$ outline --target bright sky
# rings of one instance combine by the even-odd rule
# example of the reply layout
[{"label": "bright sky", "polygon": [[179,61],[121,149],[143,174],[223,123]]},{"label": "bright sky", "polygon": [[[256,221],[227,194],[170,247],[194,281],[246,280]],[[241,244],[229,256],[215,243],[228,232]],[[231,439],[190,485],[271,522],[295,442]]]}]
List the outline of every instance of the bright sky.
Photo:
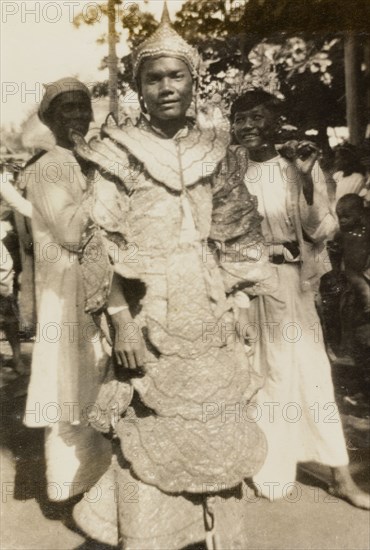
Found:
[{"label": "bright sky", "polygon": [[[107,52],[107,45],[98,45],[95,40],[106,31],[107,20],[104,16],[100,21],[99,5],[102,1],[78,0],[1,0],[1,126],[19,125],[29,113],[37,108],[43,93],[42,83],[48,83],[65,76],[75,76],[88,83],[106,78],[108,73],[97,70],[101,60]],[[163,5],[163,0],[123,0],[122,8],[127,9],[130,4],[138,4],[140,8],[151,12],[159,19]],[[93,26],[81,25],[78,30],[72,25],[73,17],[81,12],[91,14],[99,21]],[[181,7],[183,0],[168,0],[169,10],[172,18]],[[123,36],[117,48],[119,57],[129,52]]]}]

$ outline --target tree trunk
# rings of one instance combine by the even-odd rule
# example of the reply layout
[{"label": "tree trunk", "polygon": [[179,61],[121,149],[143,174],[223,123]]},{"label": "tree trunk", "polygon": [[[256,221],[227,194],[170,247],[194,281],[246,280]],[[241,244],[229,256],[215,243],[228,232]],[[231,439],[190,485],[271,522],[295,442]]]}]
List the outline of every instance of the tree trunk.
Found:
[{"label": "tree trunk", "polygon": [[361,54],[359,42],[355,32],[349,31],[345,34],[344,49],[345,84],[346,94],[346,111],[347,123],[349,130],[349,141],[354,145],[359,145],[363,140],[363,126],[361,122],[362,111],[361,106],[361,96],[360,92],[361,86]]},{"label": "tree trunk", "polygon": [[108,57],[109,79],[109,88],[110,110],[118,121],[118,60],[116,52],[116,35],[115,22],[116,10],[115,8],[116,0],[108,0],[108,36],[109,52]]},{"label": "tree trunk", "polygon": [[365,129],[365,134],[370,120],[370,35],[366,35],[365,40],[364,50],[365,72],[365,93],[366,97],[365,108],[365,119],[364,123]]}]

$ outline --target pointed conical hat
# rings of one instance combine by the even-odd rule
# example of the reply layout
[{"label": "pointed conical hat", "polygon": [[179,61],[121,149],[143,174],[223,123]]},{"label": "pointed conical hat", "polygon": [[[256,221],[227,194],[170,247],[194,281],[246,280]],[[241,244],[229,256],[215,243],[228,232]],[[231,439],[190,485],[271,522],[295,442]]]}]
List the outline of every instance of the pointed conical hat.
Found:
[{"label": "pointed conical hat", "polygon": [[136,50],[132,54],[134,75],[136,78],[142,61],[149,58],[168,57],[175,57],[185,62],[188,66],[194,78],[199,68],[200,58],[196,49],[189,44],[173,29],[170,19],[166,1],[165,2],[160,24],[156,31],[150,37],[140,44]]}]

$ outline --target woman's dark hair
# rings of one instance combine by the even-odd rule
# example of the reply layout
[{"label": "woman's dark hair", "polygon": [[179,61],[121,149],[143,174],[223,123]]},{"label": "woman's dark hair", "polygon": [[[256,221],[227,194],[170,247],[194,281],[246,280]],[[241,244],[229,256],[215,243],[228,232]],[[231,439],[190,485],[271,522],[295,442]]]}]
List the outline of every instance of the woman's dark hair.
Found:
[{"label": "woman's dark hair", "polygon": [[233,121],[236,113],[242,111],[247,111],[256,107],[260,105],[264,105],[264,106],[272,111],[277,115],[281,114],[283,102],[275,96],[263,90],[253,90],[246,92],[232,103],[231,110],[231,120]]},{"label": "woman's dark hair", "polygon": [[335,159],[334,163],[336,170],[340,170],[343,171],[343,175],[346,177],[354,173],[359,173],[365,175],[366,171],[365,167],[362,165],[360,152],[358,148],[351,144],[347,144],[337,146],[334,150],[335,154]]}]

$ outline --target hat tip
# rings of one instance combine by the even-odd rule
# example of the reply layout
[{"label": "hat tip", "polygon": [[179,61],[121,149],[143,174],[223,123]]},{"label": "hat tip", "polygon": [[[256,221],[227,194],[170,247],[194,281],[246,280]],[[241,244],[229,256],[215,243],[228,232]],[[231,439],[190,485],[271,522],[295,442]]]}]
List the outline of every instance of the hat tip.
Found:
[{"label": "hat tip", "polygon": [[164,0],[163,8],[161,18],[161,24],[167,24],[171,25],[172,24],[171,21],[168,8],[167,2],[168,1]]}]

